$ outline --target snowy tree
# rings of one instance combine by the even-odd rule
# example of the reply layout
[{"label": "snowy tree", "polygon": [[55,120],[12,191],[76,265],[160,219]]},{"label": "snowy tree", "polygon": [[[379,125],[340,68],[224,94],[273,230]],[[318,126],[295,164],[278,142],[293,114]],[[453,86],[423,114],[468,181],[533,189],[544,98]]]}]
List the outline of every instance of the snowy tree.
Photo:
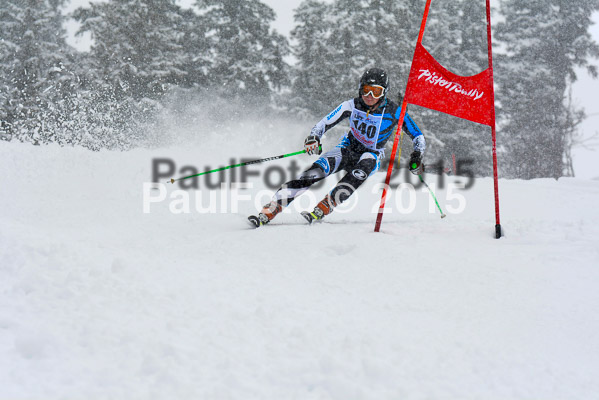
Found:
[{"label": "snowy tree", "polygon": [[599,48],[587,32],[591,22],[591,14],[599,8],[598,0],[504,0],[501,4],[501,12],[506,20],[498,25],[497,36],[506,53],[498,58],[497,72],[499,87],[498,96],[501,106],[501,143],[505,143],[504,172],[509,176],[527,179],[538,177],[559,177],[568,172],[569,143],[580,115],[579,110],[572,109],[566,101],[570,84],[576,80],[575,67],[587,67],[591,74],[596,75],[596,68],[589,64],[589,58],[599,56]]},{"label": "snowy tree", "polygon": [[179,28],[183,36],[181,40],[182,51],[185,56],[182,62],[182,68],[184,72],[183,79],[179,86],[186,89],[199,86],[204,87],[209,84],[209,76],[214,54],[212,47],[212,43],[207,37],[209,28],[205,16],[199,15],[191,9],[182,10],[182,20]]},{"label": "snowy tree", "polygon": [[161,100],[170,89],[186,83],[186,68],[189,64],[187,55],[183,50],[182,42],[189,24],[189,16],[172,0],[111,0],[107,2],[91,3],[89,7],[76,9],[72,16],[81,23],[79,34],[90,31],[93,41],[87,61],[90,69],[82,87],[81,116],[87,118],[88,124],[83,128],[86,133],[82,139],[90,148],[128,148],[141,142],[148,126],[154,123],[156,112],[162,107]]},{"label": "snowy tree", "polygon": [[286,94],[284,102],[291,110],[306,118],[313,118],[328,111],[335,103],[340,101],[336,88],[335,83],[339,73],[325,62],[329,57],[328,43],[330,39],[332,21],[330,5],[318,0],[308,0],[301,3],[294,13],[295,27],[291,32],[291,38],[297,43],[293,48],[293,53],[297,60],[296,64],[292,68],[292,74],[291,95]]},{"label": "snowy tree", "polygon": [[397,93],[405,86],[418,27],[413,17],[417,9],[414,1],[402,2],[337,0],[331,4],[314,0],[302,2],[295,14],[296,27],[291,34],[295,42],[293,49],[298,62],[293,69],[293,85],[295,97],[295,107],[313,115],[313,117],[320,116],[345,99],[357,96],[359,77],[369,67],[380,67],[386,69],[390,76],[391,88],[390,96],[397,101]]},{"label": "snowy tree", "polygon": [[64,1],[56,0],[5,0],[0,5],[0,78],[2,107],[0,117],[5,137],[15,137],[20,140],[40,143],[69,141],[62,134],[62,123],[66,118],[60,104],[69,100],[78,77],[73,72],[74,60],[65,41],[66,33],[62,27],[63,17],[59,11]]},{"label": "snowy tree", "polygon": [[362,68],[377,66],[384,68],[390,74],[390,94],[394,101],[398,100],[397,94],[404,91],[410,68],[414,47],[419,30],[423,7],[423,2],[413,0],[398,2],[390,2],[382,0],[373,0],[364,3],[360,12],[352,17],[354,26],[358,27],[357,43],[365,57]]},{"label": "snowy tree", "polygon": [[176,5],[174,0],[111,0],[107,2],[91,3],[89,8],[80,8],[74,12],[74,18],[82,24],[78,33],[90,32],[94,41],[90,53],[96,76],[105,83],[113,86],[116,99],[130,97],[137,100],[146,99],[158,99],[171,87],[180,83],[184,76],[185,55],[182,50],[181,42],[183,35],[179,28],[183,21],[182,10]]},{"label": "snowy tree", "polygon": [[284,60],[285,56],[289,54],[289,46],[286,38],[269,27],[275,18],[274,11],[262,2],[254,0],[197,0],[194,5],[207,24],[208,34],[206,39],[210,44],[212,59],[208,72],[209,85],[222,94],[230,96],[241,96],[250,95],[257,102],[269,102],[271,94],[288,84],[288,66]]},{"label": "snowy tree", "polygon": [[376,62],[369,57],[377,39],[373,37],[372,26],[369,24],[370,20],[365,13],[368,7],[368,0],[336,0],[333,4],[333,12],[334,18],[331,31],[331,53],[328,60],[335,69],[337,75],[335,80],[338,87],[337,95],[344,99],[357,96],[358,91],[358,81],[364,70]]}]

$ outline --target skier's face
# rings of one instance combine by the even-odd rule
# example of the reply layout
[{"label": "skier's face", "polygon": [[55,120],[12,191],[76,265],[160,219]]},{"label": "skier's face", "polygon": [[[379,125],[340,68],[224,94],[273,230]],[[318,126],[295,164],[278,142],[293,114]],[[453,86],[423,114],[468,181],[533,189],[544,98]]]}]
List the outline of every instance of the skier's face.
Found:
[{"label": "skier's face", "polygon": [[371,107],[376,104],[379,100],[379,98],[375,98],[371,93],[367,94],[363,94],[362,96],[362,99],[367,106]]}]

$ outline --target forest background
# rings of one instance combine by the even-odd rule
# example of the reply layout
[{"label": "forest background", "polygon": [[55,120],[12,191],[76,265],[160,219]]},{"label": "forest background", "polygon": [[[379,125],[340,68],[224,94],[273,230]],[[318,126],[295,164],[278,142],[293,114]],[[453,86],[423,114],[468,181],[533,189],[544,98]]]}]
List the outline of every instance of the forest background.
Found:
[{"label": "forest background", "polygon": [[[392,99],[404,88],[425,1],[290,1],[202,0],[182,2],[167,0],[115,0],[93,3],[82,0],[5,0],[0,7],[1,103],[2,140],[84,146],[93,150],[160,146],[181,142],[177,134],[165,135],[165,125],[174,122],[209,124],[211,130],[226,129],[228,123],[248,116],[305,121],[307,129],[340,102],[357,94],[356,82],[366,66],[384,66],[392,76]],[[500,0],[492,3],[500,176],[522,178],[574,176],[574,151],[592,149],[597,140],[591,124],[598,115],[591,101],[583,100],[584,108],[575,94],[583,91],[592,100],[590,80],[597,74],[594,64],[599,53],[593,21],[599,6],[598,0],[547,1]],[[460,75],[474,75],[487,67],[484,1],[438,1],[434,1],[423,45],[445,66]],[[468,168],[481,177],[491,173],[489,128],[413,106],[410,110],[430,141],[426,159],[451,167],[451,158],[474,161]],[[597,175],[593,162],[577,167],[576,176]]]}]

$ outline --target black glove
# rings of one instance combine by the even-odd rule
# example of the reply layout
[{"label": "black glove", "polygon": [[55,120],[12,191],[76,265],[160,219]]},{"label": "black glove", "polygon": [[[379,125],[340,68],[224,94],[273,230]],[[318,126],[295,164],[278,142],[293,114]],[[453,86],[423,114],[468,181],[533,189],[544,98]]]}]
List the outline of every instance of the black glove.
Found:
[{"label": "black glove", "polygon": [[323,152],[320,146],[320,140],[317,136],[313,135],[309,135],[305,140],[304,146],[305,146],[306,153],[309,155],[315,154],[319,155]]},{"label": "black glove", "polygon": [[422,163],[422,155],[420,151],[414,151],[411,155],[409,162],[409,169],[412,174],[419,175],[424,171],[424,167]]}]

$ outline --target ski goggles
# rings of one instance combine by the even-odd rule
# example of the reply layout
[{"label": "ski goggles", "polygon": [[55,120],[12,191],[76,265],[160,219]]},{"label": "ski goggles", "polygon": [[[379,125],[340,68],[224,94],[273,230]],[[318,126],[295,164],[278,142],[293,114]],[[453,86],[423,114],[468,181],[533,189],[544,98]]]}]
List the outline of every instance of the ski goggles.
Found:
[{"label": "ski goggles", "polygon": [[370,94],[371,95],[375,98],[377,99],[383,96],[385,92],[385,88],[381,86],[377,85],[364,85],[362,88],[362,94],[366,96]]}]

